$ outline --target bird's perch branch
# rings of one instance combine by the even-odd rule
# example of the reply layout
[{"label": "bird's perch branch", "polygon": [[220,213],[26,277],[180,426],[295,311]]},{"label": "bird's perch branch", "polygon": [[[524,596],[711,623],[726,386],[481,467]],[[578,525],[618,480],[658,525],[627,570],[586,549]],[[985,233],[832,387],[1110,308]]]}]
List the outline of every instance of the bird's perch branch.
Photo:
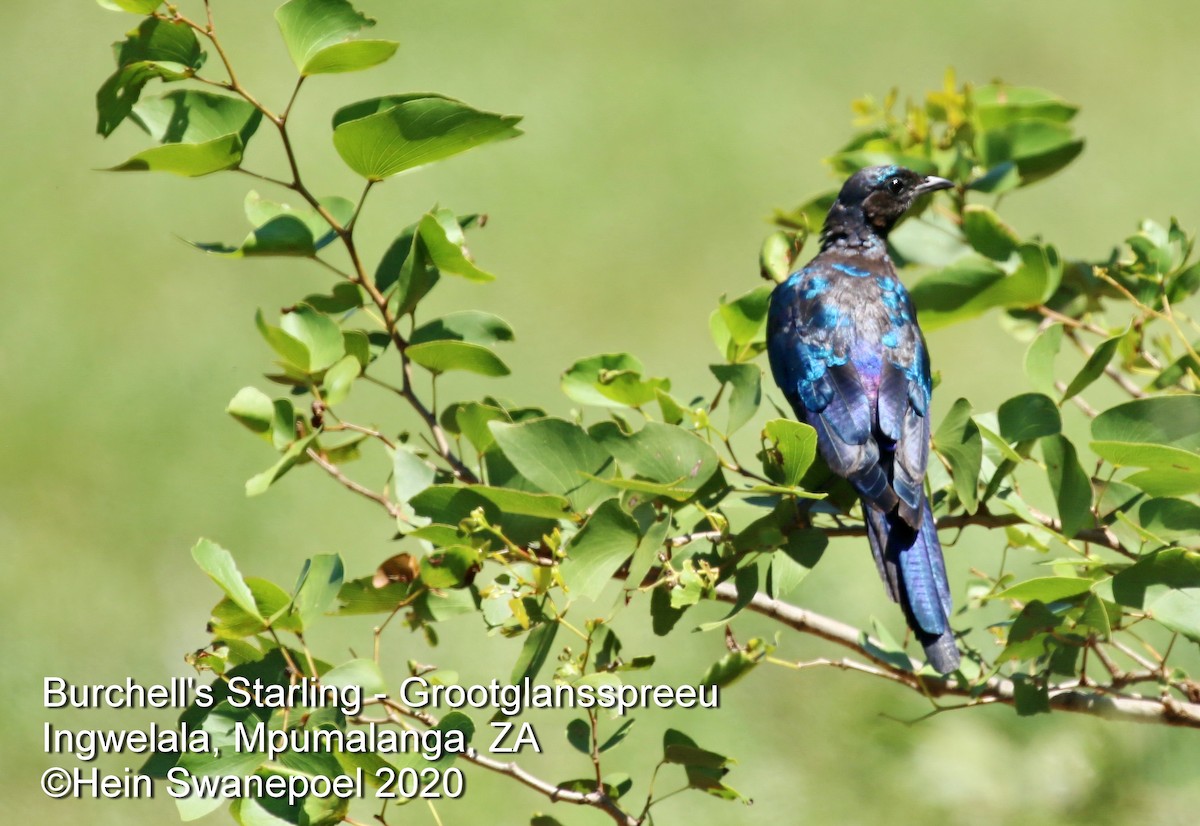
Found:
[{"label": "bird's perch branch", "polygon": [[[1001,703],[1015,705],[1015,689],[1012,680],[995,676],[979,687],[951,677],[933,677],[915,673],[922,663],[910,661],[911,670],[903,669],[879,657],[862,645],[863,634],[859,629],[839,621],[758,593],[745,608],[751,611],[769,617],[799,632],[819,637],[848,649],[874,665],[866,666],[848,661],[840,667],[872,673],[932,697],[955,696],[971,698],[971,704]],[[1085,688],[1077,684],[1049,687],[1049,703],[1052,709],[1087,714],[1124,721],[1200,728],[1200,703],[1182,702],[1168,696],[1149,697]],[[735,586],[727,582],[716,586],[716,599],[735,604],[738,598]],[[867,638],[874,646],[882,645]],[[834,661],[828,661],[830,665],[840,665]]]}]

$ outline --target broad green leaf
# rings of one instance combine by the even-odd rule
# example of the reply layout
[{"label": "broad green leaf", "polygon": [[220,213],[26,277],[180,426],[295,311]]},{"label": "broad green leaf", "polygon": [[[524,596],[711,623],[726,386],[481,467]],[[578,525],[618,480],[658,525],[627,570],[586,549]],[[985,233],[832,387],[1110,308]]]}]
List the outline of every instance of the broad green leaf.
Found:
[{"label": "broad green leaf", "polygon": [[374,66],[388,60],[396,51],[398,43],[382,40],[353,40],[363,29],[375,26],[375,21],[357,12],[347,0],[290,0],[276,10],[275,15],[286,45],[294,63],[302,75],[356,71]]},{"label": "broad green leaf", "polygon": [[1129,442],[1093,441],[1089,445],[1097,455],[1114,465],[1120,467],[1146,467],[1158,470],[1169,471],[1173,470],[1191,473],[1200,472],[1200,453],[1166,445]]},{"label": "broad green leaf", "polygon": [[[302,302],[321,312],[331,314],[342,313],[363,306],[363,294],[359,287],[353,283],[341,281],[334,284],[329,294],[314,293],[306,296]],[[361,336],[363,348],[369,348],[368,340],[364,331],[346,330],[343,334],[344,339],[349,336]],[[359,360],[365,366],[369,361],[369,356],[365,356]],[[354,345],[347,342],[346,347],[348,353]]]},{"label": "broad green leaf", "polygon": [[639,540],[638,547],[631,560],[627,582],[632,587],[639,587],[653,566],[659,561],[658,556],[664,549],[665,543],[671,527],[671,518],[665,517],[651,523]]},{"label": "broad green leaf", "polygon": [[[245,199],[245,212],[254,229],[239,246],[207,242],[189,242],[202,251],[229,257],[282,256],[313,257],[337,236],[324,217],[314,209],[307,207],[296,208],[261,198],[257,192],[251,190]],[[355,205],[347,199],[336,197],[320,199],[320,203],[340,226],[345,226],[353,215]]]},{"label": "broad green leaf", "polygon": [[1138,508],[1138,520],[1145,529],[1166,540],[1182,539],[1194,543],[1200,536],[1200,506],[1186,500],[1175,498],[1152,498],[1141,503]]},{"label": "broad green leaf", "polygon": [[1200,450],[1200,395],[1182,394],[1139,399],[1121,404],[1102,412],[1092,423],[1092,436],[1098,441],[1142,443],[1166,445],[1192,451]]},{"label": "broad green leaf", "polygon": [[[332,607],[342,586],[344,577],[344,566],[339,554],[320,554],[306,561],[300,575],[293,597],[293,610],[298,616],[301,628],[306,629],[317,619]],[[322,682],[329,682],[326,676]]]},{"label": "broad green leaf", "polygon": [[1060,412],[1055,402],[1049,397],[1039,393],[1026,393],[1011,398],[1002,403],[998,411],[998,422],[1001,435],[1011,443],[1021,442],[1059,434],[1062,426]]},{"label": "broad green leaf", "polygon": [[355,379],[361,374],[361,365],[359,359],[352,355],[346,355],[326,371],[323,381],[324,392],[323,399],[326,405],[330,407],[336,406],[344,402],[348,395]]},{"label": "broad green leaf", "polygon": [[141,15],[148,15],[162,5],[162,0],[97,0],[98,4],[104,8],[116,11],[123,11]]},{"label": "broad green leaf", "polygon": [[1043,437],[1040,443],[1047,470],[1048,479],[1056,501],[1062,525],[1062,533],[1068,538],[1073,538],[1079,531],[1094,526],[1094,518],[1091,511],[1093,493],[1089,477],[1080,465],[1074,445],[1063,435]]},{"label": "broad green leaf", "polygon": [[702,623],[696,627],[697,631],[708,631],[725,626],[750,603],[757,593],[760,579],[758,564],[748,564],[736,570],[734,577],[734,583],[736,591],[736,600],[727,614],[719,620]]},{"label": "broad green leaf", "polygon": [[792,530],[787,536],[785,544],[772,554],[770,566],[770,590],[773,597],[784,598],[810,573],[822,557],[828,544],[828,539],[824,533],[817,529]]},{"label": "broad green leaf", "polygon": [[134,30],[128,33],[125,41],[113,44],[118,68],[105,82],[97,93],[98,133],[107,138],[127,116],[138,101],[144,87],[151,79],[158,78],[166,82],[180,80],[190,76],[203,65],[205,56],[194,31],[184,23],[175,23],[155,18],[147,18]]},{"label": "broad green leaf", "polygon": [[378,180],[455,155],[490,142],[515,137],[522,133],[515,127],[521,118],[478,111],[456,100],[434,95],[408,95],[363,101],[340,109],[334,116],[334,145],[343,159],[351,169],[370,180]]},{"label": "broad green leaf", "polygon": [[764,426],[764,435],[773,442],[774,448],[779,454],[782,473],[781,483],[789,487],[797,487],[816,457],[816,432],[811,426],[785,419],[773,419]]},{"label": "broad green leaf", "polygon": [[644,366],[636,357],[626,353],[599,354],[577,361],[562,376],[561,384],[563,392],[570,398],[579,403],[607,407],[639,407],[658,400],[659,393],[670,391],[670,380],[654,378],[643,378]]},{"label": "broad green leaf", "polygon": [[448,209],[437,209],[423,216],[418,226],[421,240],[430,259],[439,272],[459,276],[475,282],[485,282],[494,280],[495,276],[477,267],[467,254],[463,229],[457,217]]},{"label": "broad green leaf", "polygon": [[373,660],[365,658],[357,658],[341,664],[321,675],[322,684],[340,688],[359,686],[366,697],[387,693],[387,683],[377,663]]},{"label": "broad green leaf", "polygon": [[263,620],[253,596],[241,574],[230,552],[207,539],[200,539],[192,550],[192,557],[197,564],[225,593],[236,605],[248,614],[258,619]]},{"label": "broad green leaf", "polygon": [[982,131],[977,138],[977,148],[985,164],[989,166],[1006,161],[1015,162],[1025,185],[1053,174],[1068,164],[1082,152],[1084,141],[1075,138],[1073,130],[1063,123],[1045,119],[1024,119],[999,125]]},{"label": "broad green leaf", "polygon": [[1027,603],[1036,600],[1046,603],[1067,599],[1089,592],[1094,582],[1088,579],[1072,577],[1043,577],[1031,579],[1008,588],[994,595],[990,599],[1014,600]]},{"label": "broad green leaf", "polygon": [[254,387],[243,387],[235,396],[226,407],[226,412],[253,432],[270,439],[275,416],[275,406],[270,398]]},{"label": "broad green leaf", "polygon": [[1152,496],[1161,497],[1174,497],[1200,493],[1200,468],[1196,467],[1197,454],[1187,454],[1190,463],[1187,469],[1176,467],[1157,467],[1139,472],[1126,477],[1125,481],[1140,488]]},{"label": "broad green leaf", "polygon": [[968,400],[959,398],[953,405],[933,437],[933,446],[948,462],[956,493],[968,513],[974,513],[978,505],[978,484],[982,465],[983,449],[981,432],[971,417],[972,408]]},{"label": "broad green leaf", "polygon": [[615,471],[615,465],[610,454],[577,425],[561,419],[545,418],[512,424],[496,421],[488,425],[501,450],[520,474],[546,492],[568,497],[575,512],[581,512],[612,494],[603,484],[587,477],[611,478]]},{"label": "broad green leaf", "polygon": [[1061,278],[1062,266],[1053,247],[1042,247],[1035,244],[1023,244],[1017,249],[1022,262],[1010,276],[989,260],[977,257],[967,257],[919,281],[912,290],[912,297],[920,313],[921,324],[926,329],[935,329],[979,315],[994,307],[1026,307],[1039,304],[1056,289]]},{"label": "broad green leaf", "polygon": [[[442,418],[443,425],[448,431],[465,436],[480,455],[489,450],[495,442],[488,425],[493,421],[509,422],[509,416],[501,408],[476,402],[466,402],[448,406]],[[447,421],[447,416],[453,417]]]},{"label": "broad green leaf", "polygon": [[591,755],[591,727],[587,721],[576,717],[568,723],[566,730],[566,737],[571,746],[585,755]]},{"label": "broad green leaf", "polygon": [[753,418],[761,402],[761,369],[755,364],[729,364],[725,365],[711,365],[709,369],[728,391],[727,405],[728,413],[725,436],[731,435]]},{"label": "broad green leaf", "polygon": [[194,177],[236,167],[240,164],[244,147],[261,122],[261,112],[239,98],[190,90],[172,92],[160,97],[143,100],[134,106],[131,116],[150,135],[164,145],[142,151],[117,167],[113,171],[165,171],[184,176]]},{"label": "broad green leaf", "polygon": [[260,311],[256,316],[256,323],[260,332],[271,347],[288,363],[305,373],[317,373],[330,367],[345,355],[344,342],[340,328],[331,318],[302,303],[283,315],[280,327],[274,327],[266,323]]},{"label": "broad green leaf", "polygon": [[692,738],[675,729],[667,729],[663,736],[664,752],[663,761],[683,766],[685,771],[689,787],[701,790],[723,799],[733,800],[742,799],[740,794],[722,783],[721,779],[728,771],[728,765],[733,761],[725,756],[700,748]]},{"label": "broad green leaf", "polygon": [[1093,352],[1079,372],[1068,385],[1063,395],[1063,402],[1083,391],[1102,374],[1117,351],[1119,345],[1126,334],[1124,333],[1108,338],[1095,348]]},{"label": "broad green leaf", "polygon": [[1038,334],[1027,350],[1024,361],[1025,372],[1035,390],[1047,396],[1053,396],[1058,393],[1055,385],[1054,362],[1060,350],[1064,332],[1062,324],[1053,324]]},{"label": "broad green leaf", "polygon": [[296,441],[286,449],[281,457],[273,466],[249,479],[245,484],[246,496],[255,496],[263,493],[280,478],[305,457],[306,452],[315,440],[315,433]]},{"label": "broad green leaf", "polygon": [[633,519],[621,509],[617,499],[610,499],[598,507],[581,530],[569,543],[566,561],[561,564],[562,579],[573,595],[595,600],[613,575],[638,547],[639,537],[637,526]]},{"label": "broad green leaf", "polygon": [[1001,83],[994,83],[977,87],[971,93],[974,112],[982,128],[989,129],[1022,120],[1036,119],[1057,122],[1067,122],[1073,118],[1079,107],[1043,90],[1031,87],[1016,87]]},{"label": "broad green leaf", "polygon": [[427,323],[416,329],[409,338],[410,344],[418,344],[430,341],[447,340],[461,341],[481,345],[489,345],[497,342],[513,340],[513,332],[510,326],[502,319],[490,313],[472,310],[465,310],[451,313]]},{"label": "broad green leaf", "polygon": [[606,739],[599,745],[598,751],[602,753],[611,749],[620,744],[626,738],[636,719],[631,717],[626,719],[617,729],[617,730]]},{"label": "broad green leaf", "polygon": [[336,613],[340,615],[353,615],[391,612],[396,608],[399,602],[409,595],[410,584],[402,581],[391,582],[382,588],[375,588],[371,576],[345,582],[338,593],[338,603]]},{"label": "broad green leaf", "polygon": [[1131,608],[1143,610],[1158,622],[1195,640],[1200,641],[1200,553],[1175,549],[1153,553],[1117,574],[1111,579],[1097,584],[1094,589],[1098,596]]},{"label": "broad green leaf", "polygon": [[626,474],[694,493],[704,485],[718,468],[719,460],[712,447],[693,433],[677,426],[650,421],[639,431],[630,435],[625,434],[610,421],[594,426],[590,432],[618,462]]},{"label": "broad green leaf", "polygon": [[1020,241],[1015,232],[1006,224],[988,207],[976,204],[969,204],[964,208],[962,216],[962,230],[968,241],[975,250],[993,260],[1006,261],[1017,249]]},{"label": "broad green leaf", "polygon": [[740,649],[728,653],[710,667],[699,681],[699,685],[715,685],[722,689],[728,687],[747,674],[766,656],[775,648],[757,637],[749,641],[744,651]]},{"label": "broad green leaf", "polygon": [[418,240],[419,234],[416,224],[404,229],[391,244],[380,261],[375,274],[375,282],[378,289],[385,293],[395,286],[395,297],[396,315],[401,316],[412,312],[423,298],[430,292],[440,279],[440,275],[422,244]]},{"label": "broad green leaf", "polygon": [[561,519],[569,516],[570,502],[564,497],[552,494],[535,493],[504,487],[498,487],[483,485],[467,485],[466,489],[476,493],[494,504],[505,513],[551,519]]},{"label": "broad green leaf", "polygon": [[435,340],[409,346],[405,351],[409,359],[436,374],[459,370],[491,377],[507,376],[511,372],[503,361],[491,350],[484,346],[463,341],[447,340]]},{"label": "broad green leaf", "polygon": [[808,234],[802,231],[775,230],[765,239],[760,251],[760,273],[777,283],[784,282],[792,271],[795,260],[803,246]]},{"label": "broad green leaf", "polygon": [[764,340],[766,316],[773,287],[765,284],[727,303],[723,299],[718,309],[734,344],[740,346]]},{"label": "broad green leaf", "polygon": [[470,579],[483,563],[479,549],[465,545],[454,545],[439,550],[425,557],[421,562],[420,579],[427,587],[441,589],[458,588],[469,583]]},{"label": "broad green leaf", "polygon": [[436,475],[436,468],[418,456],[408,445],[398,444],[393,455],[393,491],[398,502],[405,503],[432,485]]},{"label": "broad green leaf", "polygon": [[535,679],[553,649],[554,642],[559,626],[557,622],[544,622],[531,629],[528,633],[512,672],[510,681],[515,684],[521,683],[527,677]]}]

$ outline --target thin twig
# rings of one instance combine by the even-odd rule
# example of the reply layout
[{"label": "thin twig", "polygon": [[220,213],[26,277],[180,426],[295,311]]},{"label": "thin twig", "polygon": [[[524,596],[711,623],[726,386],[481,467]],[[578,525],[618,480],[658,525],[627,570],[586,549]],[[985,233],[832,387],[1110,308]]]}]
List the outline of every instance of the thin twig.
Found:
[{"label": "thin twig", "polygon": [[341,472],[339,468],[331,462],[323,455],[315,449],[310,447],[306,452],[309,458],[343,486],[352,491],[383,506],[393,518],[400,518],[402,511],[398,506],[391,502],[385,494],[370,489],[354,481]]}]

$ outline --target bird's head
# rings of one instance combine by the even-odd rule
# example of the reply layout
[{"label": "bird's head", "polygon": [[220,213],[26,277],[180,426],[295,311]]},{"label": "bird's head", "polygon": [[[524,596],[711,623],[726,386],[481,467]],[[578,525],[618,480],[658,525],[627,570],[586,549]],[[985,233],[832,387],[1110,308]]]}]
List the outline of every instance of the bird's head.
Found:
[{"label": "bird's head", "polygon": [[855,230],[866,230],[884,238],[920,195],[955,186],[951,180],[934,176],[924,176],[902,166],[889,165],[864,168],[852,175],[843,186],[826,222],[826,235]]}]

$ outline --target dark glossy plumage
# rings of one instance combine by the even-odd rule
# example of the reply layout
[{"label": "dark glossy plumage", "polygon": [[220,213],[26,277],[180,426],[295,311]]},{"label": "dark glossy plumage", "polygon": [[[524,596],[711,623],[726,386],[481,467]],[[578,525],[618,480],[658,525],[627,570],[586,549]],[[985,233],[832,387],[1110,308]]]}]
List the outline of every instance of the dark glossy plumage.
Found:
[{"label": "dark glossy plumage", "polygon": [[870,546],[890,596],[902,606],[908,623],[924,647],[931,666],[945,674],[958,668],[959,655],[949,623],[951,600],[940,545],[923,484],[929,452],[931,378],[927,351],[908,292],[898,279],[886,249],[886,235],[920,194],[952,186],[946,179],[921,176],[900,166],[865,168],[847,180],[825,223],[820,254],[773,291],[768,322],[768,352],[774,378],[799,418],[817,430],[819,451],[832,471],[848,479],[861,496]]}]

